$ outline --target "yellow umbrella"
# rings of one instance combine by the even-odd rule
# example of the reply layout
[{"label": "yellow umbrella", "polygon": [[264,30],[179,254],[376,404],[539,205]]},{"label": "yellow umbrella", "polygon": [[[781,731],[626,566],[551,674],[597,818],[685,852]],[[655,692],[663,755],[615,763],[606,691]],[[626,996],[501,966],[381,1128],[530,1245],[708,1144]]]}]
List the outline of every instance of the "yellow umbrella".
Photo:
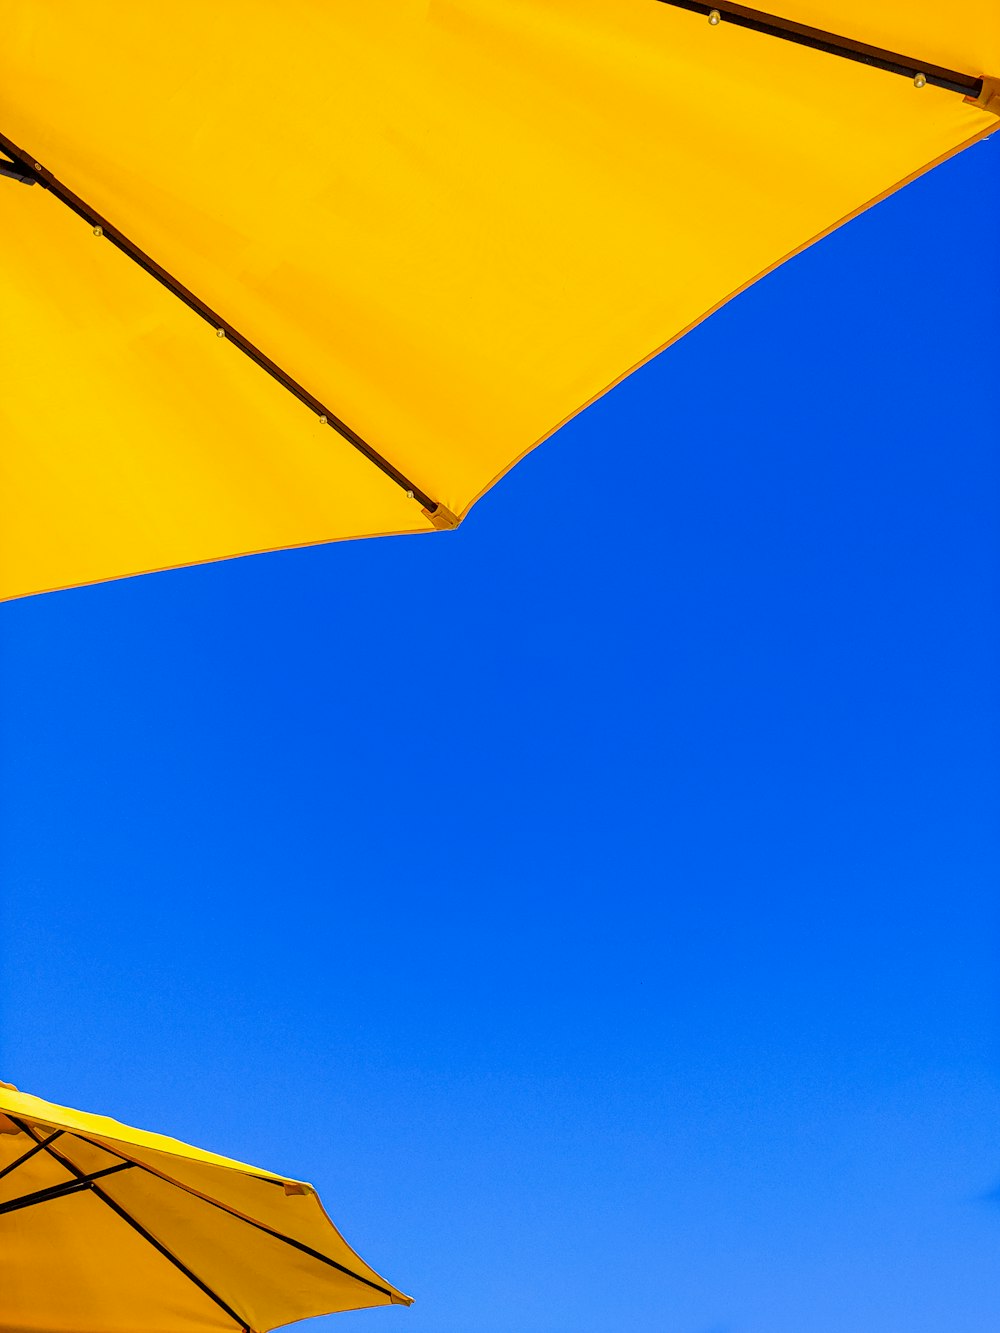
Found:
[{"label": "yellow umbrella", "polygon": [[[775,265],[937,162],[991,132],[1000,114],[1000,7],[995,1],[781,0],[781,14],[680,0],[289,0],[176,0],[167,9],[117,0],[8,0],[0,49],[1,226],[0,595],[10,596],[237,554],[366,535],[451,528],[516,461],[590,401]],[[621,523],[634,480],[609,441],[606,483],[590,502],[595,524]],[[969,230],[995,227],[995,218],[969,217]]]},{"label": "yellow umbrella", "polygon": [[256,1333],[316,1314],[412,1302],[366,1265],[333,1227],[312,1187],[105,1118],[57,1106],[0,1083],[0,1330],[21,1333],[227,1333],[240,1329]]}]

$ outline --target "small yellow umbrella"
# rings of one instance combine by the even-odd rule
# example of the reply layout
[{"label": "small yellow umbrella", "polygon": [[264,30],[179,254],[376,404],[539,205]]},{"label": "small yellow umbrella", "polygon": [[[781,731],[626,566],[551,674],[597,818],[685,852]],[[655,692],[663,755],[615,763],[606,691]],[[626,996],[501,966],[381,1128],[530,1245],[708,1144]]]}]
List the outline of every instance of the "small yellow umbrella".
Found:
[{"label": "small yellow umbrella", "polygon": [[314,1315],[411,1301],[364,1263],[333,1227],[312,1187],[102,1117],[54,1105],[0,1083],[0,1329],[8,1333],[132,1333],[258,1333]]},{"label": "small yellow umbrella", "polygon": [[[921,172],[995,129],[1000,111],[1000,4],[995,0],[772,0],[776,13],[718,0],[254,0],[175,0],[167,7],[122,0],[6,0],[0,61],[0,597],[263,550],[360,536],[452,528],[518,459],[614,383],[773,267]],[[595,526],[627,522],[631,489],[661,482],[638,475],[609,439],[605,480],[586,503]],[[966,220],[971,234],[997,227],[987,213]]]}]

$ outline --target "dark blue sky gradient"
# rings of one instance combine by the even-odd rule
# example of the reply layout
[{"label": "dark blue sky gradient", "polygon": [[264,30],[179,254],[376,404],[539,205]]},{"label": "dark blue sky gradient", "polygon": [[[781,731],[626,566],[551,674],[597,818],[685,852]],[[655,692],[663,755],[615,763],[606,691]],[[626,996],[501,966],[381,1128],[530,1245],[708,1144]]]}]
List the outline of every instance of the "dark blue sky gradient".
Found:
[{"label": "dark blue sky gradient", "polygon": [[486,497],[458,534],[334,545],[151,576],[0,606],[4,1018],[0,1078],[313,1181],[350,1241],[417,1305],[341,1317],[328,1327],[377,1333],[988,1333],[1000,1318],[1000,1050],[998,1032],[1000,398],[996,355],[1000,134],[911,186],[764,280],[565,428]]}]

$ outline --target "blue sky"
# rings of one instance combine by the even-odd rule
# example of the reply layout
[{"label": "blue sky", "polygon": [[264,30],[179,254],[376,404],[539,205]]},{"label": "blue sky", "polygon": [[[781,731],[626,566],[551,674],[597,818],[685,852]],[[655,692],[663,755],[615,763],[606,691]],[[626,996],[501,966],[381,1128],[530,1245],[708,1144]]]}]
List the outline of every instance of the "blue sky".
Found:
[{"label": "blue sky", "polygon": [[843,1333],[975,1333],[997,1326],[1000,1231],[1000,1063],[997,982],[1000,763],[996,307],[1000,261],[989,221],[1000,215],[1000,134],[908,188],[768,277],[562,430],[489,494],[457,534],[336,545],[188,569],[0,606],[0,865],[4,886],[1,1076],[43,1096],[117,1116],[315,1182],[346,1237],[417,1304],[335,1318],[329,1329],[433,1333]]}]

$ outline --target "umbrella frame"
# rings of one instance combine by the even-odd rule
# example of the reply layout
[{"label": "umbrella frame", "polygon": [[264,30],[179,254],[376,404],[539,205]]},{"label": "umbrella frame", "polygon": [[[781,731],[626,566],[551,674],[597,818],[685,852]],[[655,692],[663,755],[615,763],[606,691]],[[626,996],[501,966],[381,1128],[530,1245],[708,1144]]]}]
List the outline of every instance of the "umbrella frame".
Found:
[{"label": "umbrella frame", "polygon": [[[0,1203],[0,1215],[87,1190],[92,1192],[233,1320],[242,1333],[252,1333],[251,1328],[230,1305],[101,1187],[98,1180],[126,1170],[137,1169],[163,1180],[168,1179],[144,1163],[130,1159],[105,1143],[93,1140],[75,1131],[57,1130],[47,1137],[39,1138],[32,1127],[15,1116],[5,1113],[8,1120],[34,1143],[31,1148],[0,1171],[0,1179],[11,1173],[38,1153],[45,1152],[71,1173],[74,1179]],[[392,1292],[306,1245],[201,1194],[194,1194],[202,1201],[294,1248],[349,1277],[393,1299]],[[115,1165],[87,1174],[51,1145],[65,1133],[120,1159]],[[188,1193],[195,1193],[172,1181],[166,1181]]]}]

